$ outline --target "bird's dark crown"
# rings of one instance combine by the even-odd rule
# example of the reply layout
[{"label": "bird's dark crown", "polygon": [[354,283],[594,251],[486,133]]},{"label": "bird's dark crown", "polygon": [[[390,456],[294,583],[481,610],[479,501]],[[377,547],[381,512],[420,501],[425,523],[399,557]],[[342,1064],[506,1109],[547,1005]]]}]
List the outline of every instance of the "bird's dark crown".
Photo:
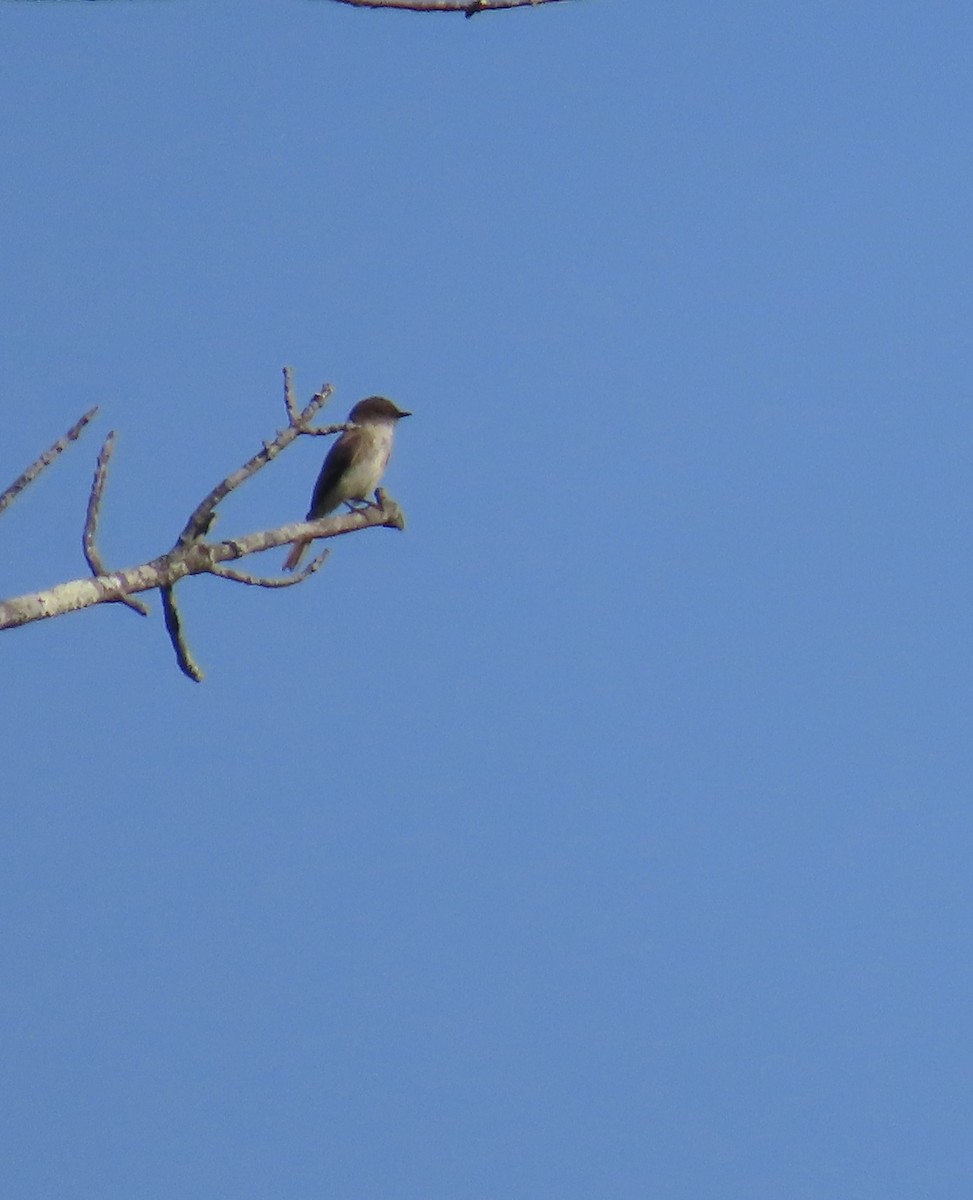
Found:
[{"label": "bird's dark crown", "polygon": [[356,403],[349,414],[349,421],[357,424],[373,422],[383,422],[394,421],[413,414],[405,410],[401,410],[390,400],[381,396],[370,396]]}]

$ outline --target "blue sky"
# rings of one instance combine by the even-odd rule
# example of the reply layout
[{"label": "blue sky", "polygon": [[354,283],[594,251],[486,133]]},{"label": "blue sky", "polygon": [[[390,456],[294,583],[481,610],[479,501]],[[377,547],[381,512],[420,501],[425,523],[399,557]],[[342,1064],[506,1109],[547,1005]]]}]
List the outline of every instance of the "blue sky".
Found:
[{"label": "blue sky", "polygon": [[[195,686],[177,672],[160,620],[105,607],[5,634],[1,870],[4,1192],[22,1198],[442,1200],[700,1200],[892,1200],[965,1195],[973,1182],[970,928],[973,885],[970,497],[973,235],[973,12],[966,6],[581,1],[471,19],[360,12],[313,0],[0,5],[0,384],[4,395],[0,479],[8,481],[94,402],[100,419],[0,520],[4,596],[81,575],[80,526],[100,436],[119,430],[100,543],[110,565],[129,566],[166,550],[201,496],[281,425],[280,367],[292,364],[304,399],[326,379],[337,386],[331,420],[375,390],[410,408],[386,482],[409,526],[342,539],[314,581],[280,593],[191,580],[181,590],[184,619],[207,680]],[[302,516],[324,447],[307,438],[227,502],[218,532],[250,532]]]}]

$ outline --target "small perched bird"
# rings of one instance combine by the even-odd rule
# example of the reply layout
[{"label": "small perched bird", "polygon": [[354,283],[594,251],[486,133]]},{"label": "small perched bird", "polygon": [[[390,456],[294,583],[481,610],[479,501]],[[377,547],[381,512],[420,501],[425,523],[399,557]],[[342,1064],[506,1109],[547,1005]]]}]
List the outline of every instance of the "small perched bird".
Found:
[{"label": "small perched bird", "polygon": [[[396,422],[412,413],[399,409],[389,398],[372,396],[357,402],[347,417],[352,427],[342,433],[329,450],[316,482],[306,520],[314,520],[329,514],[346,502],[351,509],[355,500],[368,502],[378,486],[390,459]],[[283,569],[289,571],[297,567],[310,541],[296,541],[283,564]]]}]

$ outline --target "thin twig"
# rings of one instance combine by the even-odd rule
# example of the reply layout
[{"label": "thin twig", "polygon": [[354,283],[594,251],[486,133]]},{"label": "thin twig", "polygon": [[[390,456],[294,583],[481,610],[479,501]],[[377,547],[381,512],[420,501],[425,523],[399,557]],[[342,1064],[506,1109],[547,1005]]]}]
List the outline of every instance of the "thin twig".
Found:
[{"label": "thin twig", "polygon": [[70,442],[77,440],[84,428],[88,425],[98,412],[98,406],[94,406],[80,418],[76,424],[47,450],[19,477],[0,496],[0,513],[48,466],[65,450]]},{"label": "thin twig", "polygon": [[292,586],[305,580],[312,574],[319,570],[329,556],[331,551],[327,548],[300,571],[292,575],[281,577],[264,577],[242,572],[217,564],[211,566],[211,574],[237,583],[268,588],[279,588]]},{"label": "thin twig", "polygon": [[329,399],[334,390],[331,385],[325,385],[312,399],[302,412],[297,415],[296,421],[280,432],[272,441],[268,442],[241,467],[219,483],[194,510],[176,542],[176,546],[184,546],[196,541],[208,533],[215,517],[215,509],[229,493],[237,488],[273,459],[303,433],[316,434],[320,431],[307,427],[310,420]]},{"label": "thin twig", "polygon": [[176,604],[173,585],[160,587],[165,625],[175,652],[178,664],[183,673],[196,682],[201,682],[204,677],[203,671],[195,661],[184,638],[180,615]]},{"label": "thin twig", "polygon": [[283,367],[284,389],[284,400],[289,422],[292,426],[298,424],[299,420],[299,413],[297,408],[292,379],[292,368],[288,367]]},{"label": "thin twig", "polygon": [[303,427],[300,431],[302,434],[312,436],[329,436],[346,431],[352,427],[349,423],[337,423],[328,426],[312,427],[314,426]]},{"label": "thin twig", "polygon": [[463,13],[467,17],[471,17],[481,12],[494,11],[559,2],[559,0],[335,0],[335,2],[357,7],[377,9],[379,8],[418,12],[452,12]]},{"label": "thin twig", "polygon": [[121,594],[134,594],[171,586],[192,575],[211,573],[213,564],[234,561],[249,555],[290,545],[297,540],[333,538],[368,528],[405,528],[405,519],[399,505],[384,495],[383,503],[360,510],[286,525],[221,542],[198,542],[186,547],[175,548],[160,557],[137,566],[95,577],[87,577],[59,584],[42,591],[0,601],[0,630],[79,610],[112,600]]},{"label": "thin twig", "polygon": [[[107,478],[107,470],[114,447],[115,431],[110,431],[100,451],[87,507],[83,537],[83,554],[94,576],[108,574],[96,545],[96,535],[102,500]],[[148,616],[150,610],[142,601],[124,595],[117,598],[117,602],[121,603],[143,616]]]}]

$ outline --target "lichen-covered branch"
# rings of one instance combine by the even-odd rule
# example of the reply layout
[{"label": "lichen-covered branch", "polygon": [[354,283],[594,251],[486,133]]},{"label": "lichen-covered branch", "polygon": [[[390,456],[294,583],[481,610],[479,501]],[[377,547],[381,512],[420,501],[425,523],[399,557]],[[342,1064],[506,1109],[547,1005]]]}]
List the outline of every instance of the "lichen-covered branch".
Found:
[{"label": "lichen-covered branch", "polygon": [[278,548],[305,538],[331,538],[368,528],[381,527],[405,529],[404,516],[396,503],[383,495],[382,503],[344,514],[291,524],[225,541],[198,542],[176,548],[154,560],[128,569],[62,583],[40,592],[0,601],[0,630],[22,625],[120,599],[124,595],[131,595],[173,585],[193,575],[218,573],[211,568],[216,564],[234,561],[265,550]]}]

